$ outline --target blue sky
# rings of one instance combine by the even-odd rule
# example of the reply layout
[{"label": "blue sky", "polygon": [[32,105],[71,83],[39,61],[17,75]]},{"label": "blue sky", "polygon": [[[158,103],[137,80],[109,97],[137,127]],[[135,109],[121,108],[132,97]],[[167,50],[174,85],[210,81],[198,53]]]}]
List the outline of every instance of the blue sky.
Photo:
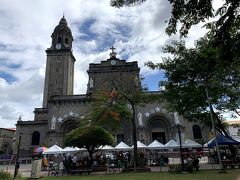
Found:
[{"label": "blue sky", "polygon": [[[5,0],[0,0],[0,62],[0,127],[15,127],[18,118],[21,114],[23,120],[33,120],[33,109],[42,106],[42,97],[45,71],[46,55],[45,50],[51,46],[51,34],[64,13],[69,27],[71,28],[74,40],[73,45],[73,53],[76,59],[75,68],[74,94],[84,94],[86,90],[88,78],[86,72],[90,63],[97,63],[108,58],[110,52],[109,47],[114,46],[118,54],[117,57],[129,61],[138,61],[138,64],[141,69],[141,75],[145,78],[143,84],[147,84],[150,90],[157,90],[159,81],[163,79],[164,75],[159,71],[153,71],[144,65],[145,61],[162,62],[162,57],[167,55],[162,53],[162,47],[173,40],[179,39],[179,34],[169,37],[165,34],[166,22],[170,16],[171,8],[167,1],[163,0],[148,0],[144,3],[136,7],[125,7],[120,9],[114,8],[109,5],[110,0],[91,0],[87,1],[83,0],[74,0],[70,1],[64,0],[47,0],[37,1],[27,0],[23,1],[13,0],[9,1]],[[185,39],[188,46],[193,46],[195,40],[204,35],[205,31],[200,25],[191,29],[189,36]]]}]

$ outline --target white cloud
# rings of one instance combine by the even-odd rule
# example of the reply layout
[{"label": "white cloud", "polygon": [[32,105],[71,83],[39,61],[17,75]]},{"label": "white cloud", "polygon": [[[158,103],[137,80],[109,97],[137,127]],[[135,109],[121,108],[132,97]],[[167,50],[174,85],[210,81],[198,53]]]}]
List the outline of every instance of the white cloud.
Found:
[{"label": "white cloud", "polygon": [[[2,127],[13,127],[21,113],[23,120],[33,120],[33,110],[37,107],[41,107],[45,71],[46,55],[45,50],[51,45],[51,34],[58,23],[63,13],[64,13],[73,34],[74,39],[73,52],[76,59],[75,68],[75,78],[74,94],[85,93],[88,79],[86,71],[89,67],[89,63],[97,63],[109,57],[109,49],[113,44],[117,49],[118,57],[126,57],[131,61],[138,61],[142,75],[156,74],[158,71],[152,71],[143,65],[145,61],[150,60],[154,62],[161,61],[162,54],[161,49],[166,43],[173,39],[177,39],[177,36],[169,37],[165,35],[166,20],[169,18],[171,8],[167,1],[163,1],[149,0],[139,6],[130,8],[126,7],[118,9],[110,6],[110,0],[72,0],[71,2],[66,0],[48,0],[36,1],[28,0],[22,1],[14,0],[10,1],[4,0],[0,0],[0,86],[0,121]],[[187,40],[190,46],[203,30],[199,31],[193,30]],[[9,76],[16,79],[11,82],[8,81]],[[8,77],[1,74],[1,72],[8,73]],[[84,24],[86,29],[82,28]]]}]

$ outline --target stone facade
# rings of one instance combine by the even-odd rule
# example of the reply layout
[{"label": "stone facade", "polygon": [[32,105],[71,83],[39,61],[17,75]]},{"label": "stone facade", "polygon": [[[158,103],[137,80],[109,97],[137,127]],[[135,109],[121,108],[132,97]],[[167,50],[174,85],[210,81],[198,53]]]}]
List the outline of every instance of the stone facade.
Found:
[{"label": "stone facade", "polygon": [[230,136],[231,136],[236,140],[240,141],[240,120],[229,120],[225,122],[229,123],[228,124],[228,131]]},{"label": "stone facade", "polygon": [[58,27],[57,25],[52,34],[52,43],[51,47],[46,50],[47,56],[44,91],[43,107],[47,107],[47,102],[49,98],[55,95],[73,95],[74,70],[74,66],[75,58],[72,53],[72,43],[73,39],[72,34],[70,29],[67,25],[65,18],[63,17],[60,21]]},{"label": "stone facade", "polygon": [[1,128],[0,129],[0,156],[1,154],[6,155],[6,154],[8,155],[12,154],[13,150],[14,139],[15,135],[15,131],[16,131],[15,129]]},{"label": "stone facade", "polygon": [[[55,144],[63,147],[64,135],[77,127],[78,121],[86,115],[90,109],[92,99],[97,92],[103,90],[111,91],[113,87],[112,81],[117,80],[125,83],[125,87],[134,82],[137,88],[141,87],[139,74],[140,70],[136,61],[130,62],[116,58],[116,53],[112,46],[109,59],[102,61],[98,64],[90,64],[87,71],[89,78],[86,94],[80,95],[73,95],[74,65],[75,59],[72,52],[72,42],[73,40],[71,32],[64,17],[63,17],[54,31],[52,35],[52,42],[51,47],[46,50],[47,56],[46,72],[44,90],[43,104],[42,108],[35,108],[35,116],[33,121],[17,121],[17,139],[22,132],[22,142],[20,148],[20,152],[24,155],[30,155],[34,146],[51,146]],[[137,139],[147,144],[156,139],[163,143],[167,142],[171,139],[178,139],[176,127],[176,124],[180,124],[185,127],[182,133],[182,138],[199,139],[207,139],[207,129],[198,124],[189,122],[180,117],[175,113],[169,113],[162,103],[148,103],[143,106],[136,107],[136,117]],[[132,146],[132,126],[130,120],[124,119],[121,121],[119,130],[113,133],[116,143],[123,141]],[[159,92],[145,92],[148,93],[161,93]]]}]

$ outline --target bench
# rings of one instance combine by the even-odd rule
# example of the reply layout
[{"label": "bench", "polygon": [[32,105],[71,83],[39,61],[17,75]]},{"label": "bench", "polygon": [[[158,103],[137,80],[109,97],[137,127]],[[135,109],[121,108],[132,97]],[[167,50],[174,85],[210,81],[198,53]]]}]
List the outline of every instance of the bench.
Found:
[{"label": "bench", "polygon": [[76,174],[81,175],[91,175],[89,174],[93,171],[90,169],[80,169],[76,170],[71,170],[71,174],[74,175]]},{"label": "bench", "polygon": [[174,165],[169,165],[169,169],[168,172],[173,173],[179,173],[183,171],[185,172],[189,172],[190,173],[194,171],[192,170],[198,170],[199,168],[199,166],[194,166],[191,164],[184,164],[184,168],[182,170],[182,166],[181,164],[178,164]]},{"label": "bench", "polygon": [[124,168],[122,171],[123,173],[134,172],[135,169],[137,173],[138,172],[151,172],[151,168],[145,167],[137,167],[136,169],[132,168]]},{"label": "bench", "polygon": [[225,169],[230,168],[228,169],[232,168],[231,169],[235,168],[236,165],[239,169],[240,167],[240,163],[234,163],[233,161],[229,160],[223,160],[221,161],[222,163],[223,168],[227,168]]},{"label": "bench", "polygon": [[229,168],[233,169],[236,168],[234,167],[240,168],[240,164],[236,164],[232,163],[233,164],[222,164],[223,168],[227,169],[227,168],[231,169]]},{"label": "bench", "polygon": [[222,164],[223,168],[227,169],[228,168],[232,168],[232,164],[233,164],[232,160],[227,159],[225,160],[220,161],[222,162]]}]

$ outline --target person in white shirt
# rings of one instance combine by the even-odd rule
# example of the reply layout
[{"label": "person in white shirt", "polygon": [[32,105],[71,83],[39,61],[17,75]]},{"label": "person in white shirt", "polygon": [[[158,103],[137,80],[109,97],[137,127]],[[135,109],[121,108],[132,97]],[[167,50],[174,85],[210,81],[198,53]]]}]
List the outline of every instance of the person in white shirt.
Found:
[{"label": "person in white shirt", "polygon": [[77,157],[75,153],[74,156],[72,159],[73,166],[73,170],[74,170],[78,169],[76,167],[77,161]]}]

